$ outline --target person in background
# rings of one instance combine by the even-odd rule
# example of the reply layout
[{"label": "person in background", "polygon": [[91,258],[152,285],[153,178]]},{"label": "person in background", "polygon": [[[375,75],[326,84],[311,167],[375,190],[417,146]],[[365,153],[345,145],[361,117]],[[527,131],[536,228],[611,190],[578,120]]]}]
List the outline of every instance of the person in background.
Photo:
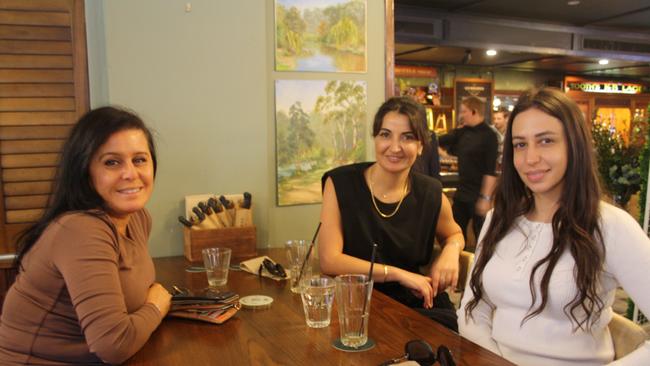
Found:
[{"label": "person in background", "polygon": [[485,103],[477,97],[472,96],[462,100],[459,113],[459,119],[462,126],[439,138],[440,147],[458,158],[458,172],[459,178],[458,187],[453,199],[453,213],[454,219],[461,227],[467,240],[467,224],[472,218],[474,234],[478,235],[486,214],[491,207],[493,190],[496,183],[496,166],[498,146],[497,136],[494,132],[484,121]]},{"label": "person in background", "polygon": [[503,143],[505,134],[509,116],[510,115],[509,111],[505,108],[501,108],[494,112],[493,113],[492,124],[491,126],[497,135],[498,141],[498,146],[497,165],[496,169],[497,173],[501,172],[503,145]]},{"label": "person in background", "polygon": [[[644,313],[650,314],[650,287],[647,280],[647,271],[650,266],[650,241],[636,221],[624,211],[602,201],[595,165],[594,151],[589,127],[575,102],[556,88],[544,88],[523,94],[514,108],[506,134],[502,175],[496,193],[494,209],[488,215],[485,226],[480,235],[476,258],[458,313],[461,335],[517,364],[570,366],[611,364],[615,356],[608,324],[612,317],[612,305],[617,287],[622,286]],[[610,365],[650,365],[650,342],[646,342],[636,350]]]},{"label": "person in background", "polygon": [[440,159],[438,150],[439,146],[437,137],[434,132],[427,131],[427,133],[430,137],[429,140],[429,144],[423,144],[423,149],[422,154],[418,155],[412,169],[415,172],[430,176],[440,181],[440,169],[441,171]]},{"label": "person in background", "polygon": [[152,135],[140,118],[131,112],[111,107],[104,107],[87,112],[74,126],[64,146],[50,203],[43,216],[20,236],[17,257],[18,274],[4,301],[0,327],[0,364],[118,364],[124,362],[141,348],[169,310],[171,296],[161,285],[154,282],[156,270],[146,248],[152,220],[144,207],[152,192],[157,162]]},{"label": "person in background", "polygon": [[510,112],[505,108],[500,108],[492,114],[493,118],[492,123],[495,128],[501,135],[501,141],[506,132],[506,129]]},{"label": "person in background", "polygon": [[[450,203],[444,195],[439,180],[411,171],[416,158],[422,151],[429,138],[422,106],[408,97],[395,97],[388,100],[380,107],[374,118],[373,131],[376,161],[342,166],[325,173],[322,179],[323,195],[319,241],[320,266],[323,273],[333,275],[349,273],[368,274],[373,244],[378,243],[376,262],[372,275],[376,283],[375,288],[406,305],[418,309],[426,315],[452,329],[457,329],[455,310],[444,289],[457,286],[460,254],[465,244],[460,228],[453,220]],[[433,248],[436,237],[443,248],[440,254],[434,261]],[[427,275],[420,275],[419,268],[433,262]]]}]

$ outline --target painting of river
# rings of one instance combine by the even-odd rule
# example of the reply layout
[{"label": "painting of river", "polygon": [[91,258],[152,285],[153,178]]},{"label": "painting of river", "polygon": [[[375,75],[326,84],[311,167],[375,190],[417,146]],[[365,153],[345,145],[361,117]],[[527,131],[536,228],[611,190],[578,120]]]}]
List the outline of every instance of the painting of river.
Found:
[{"label": "painting of river", "polygon": [[275,0],[275,59],[276,71],[350,72],[366,72],[367,65],[366,52],[366,0]]},{"label": "painting of river", "polygon": [[279,206],[318,203],[322,201],[321,188],[321,177],[327,171],[335,167],[365,160],[367,129],[367,89],[366,82],[330,80],[276,80],[275,86],[276,96],[276,158],[277,202]]}]

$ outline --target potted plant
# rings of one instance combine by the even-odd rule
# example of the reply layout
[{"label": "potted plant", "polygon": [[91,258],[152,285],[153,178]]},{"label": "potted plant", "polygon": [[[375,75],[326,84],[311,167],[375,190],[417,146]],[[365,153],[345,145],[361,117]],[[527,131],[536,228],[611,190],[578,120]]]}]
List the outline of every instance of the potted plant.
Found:
[{"label": "potted plant", "polygon": [[631,197],[641,189],[640,163],[639,158],[644,147],[643,144],[645,128],[639,123],[633,123],[631,136],[628,140],[618,131],[607,123],[602,123],[594,121],[592,133],[598,159],[598,169],[605,189],[611,196],[613,201],[621,207],[625,208]]}]

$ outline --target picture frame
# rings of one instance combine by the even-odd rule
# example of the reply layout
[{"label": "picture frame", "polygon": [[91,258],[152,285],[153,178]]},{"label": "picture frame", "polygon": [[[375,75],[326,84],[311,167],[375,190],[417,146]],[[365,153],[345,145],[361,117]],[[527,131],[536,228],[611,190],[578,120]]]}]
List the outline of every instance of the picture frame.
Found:
[{"label": "picture frame", "polygon": [[281,71],[367,73],[367,0],[319,0],[315,2],[311,0],[274,0],[275,22],[274,26],[275,38],[274,51],[275,59],[275,71]]}]

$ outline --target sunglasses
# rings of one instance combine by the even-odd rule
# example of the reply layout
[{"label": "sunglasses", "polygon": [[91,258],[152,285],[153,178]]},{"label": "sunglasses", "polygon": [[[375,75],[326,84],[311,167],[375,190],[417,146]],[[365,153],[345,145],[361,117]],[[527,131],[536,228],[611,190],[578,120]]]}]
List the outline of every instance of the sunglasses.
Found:
[{"label": "sunglasses", "polygon": [[281,264],[272,262],[269,258],[265,258],[259,268],[258,273],[259,276],[262,276],[262,272],[265,268],[268,273],[275,276],[282,278],[286,278],[287,275],[285,270]]},{"label": "sunglasses", "polygon": [[381,364],[380,366],[386,366],[408,361],[414,361],[423,366],[431,366],[438,362],[442,366],[455,366],[456,364],[450,351],[446,346],[442,345],[437,348],[437,351],[434,352],[431,346],[424,340],[411,340],[405,344],[405,355],[401,357],[392,359]]}]

